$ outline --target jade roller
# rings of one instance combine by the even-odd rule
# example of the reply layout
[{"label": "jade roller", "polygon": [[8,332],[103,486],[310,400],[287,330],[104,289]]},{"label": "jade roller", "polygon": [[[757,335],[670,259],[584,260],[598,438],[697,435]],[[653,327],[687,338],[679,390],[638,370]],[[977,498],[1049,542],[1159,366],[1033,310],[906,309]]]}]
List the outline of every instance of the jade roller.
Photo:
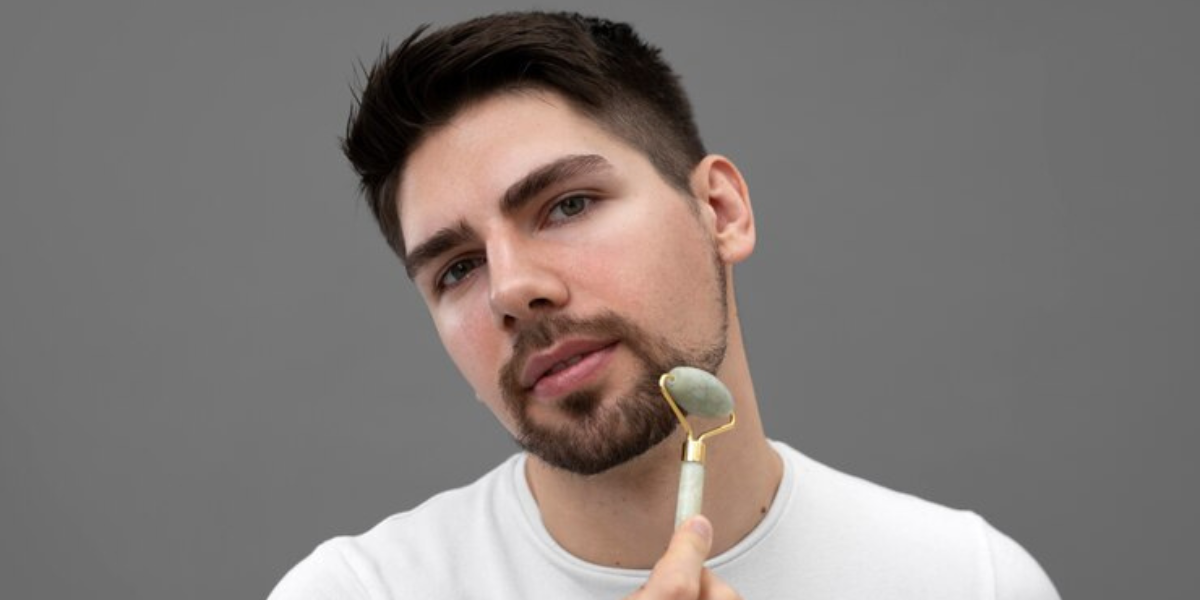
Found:
[{"label": "jade roller", "polygon": [[[733,398],[723,383],[712,374],[697,368],[680,366],[661,376],[659,382],[662,394],[687,434],[684,444],[675,522],[676,529],[684,520],[701,512],[705,473],[706,439],[733,429],[736,423]],[[713,418],[730,417],[727,423],[697,435],[686,418],[685,412],[690,415]]]}]

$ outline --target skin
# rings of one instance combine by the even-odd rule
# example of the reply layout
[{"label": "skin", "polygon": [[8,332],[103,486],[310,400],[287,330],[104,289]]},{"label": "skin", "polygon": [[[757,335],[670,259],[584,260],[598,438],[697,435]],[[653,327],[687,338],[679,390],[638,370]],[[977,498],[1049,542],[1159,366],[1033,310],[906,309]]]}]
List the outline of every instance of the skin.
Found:
[{"label": "skin", "polygon": [[[431,133],[413,152],[402,175],[397,198],[408,253],[446,229],[467,233],[452,247],[427,258],[411,275],[421,292],[445,349],[479,398],[511,433],[518,429],[501,393],[500,372],[513,355],[513,343],[523,328],[550,314],[586,318],[609,310],[682,348],[702,347],[721,335],[721,310],[726,310],[726,356],[716,373],[735,397],[739,427],[710,443],[702,532],[685,524],[677,533],[672,526],[682,435],[679,431],[637,458],[595,475],[583,476],[558,469],[531,455],[526,475],[549,532],[563,548],[590,563],[655,570],[637,597],[735,597],[731,590],[701,566],[705,557],[728,550],[759,523],[778,485],[782,466],[763,433],[732,292],[732,266],[751,255],[756,240],[747,187],[736,167],[726,157],[708,156],[693,171],[688,195],[669,184],[642,153],[576,111],[556,93],[526,90],[493,95],[466,107],[446,125]],[[540,167],[569,156],[600,156],[608,166],[558,180],[514,211],[503,210],[501,200],[512,185]],[[618,406],[634,387],[630,379],[640,374],[638,359],[620,342],[586,380],[605,406]],[[570,427],[575,417],[551,396],[534,396],[527,406],[527,416],[542,425]],[[730,286],[725,308],[719,302],[721,284]],[[567,198],[582,194],[589,199],[581,203]],[[721,265],[714,274],[714,251]],[[703,430],[713,423],[695,422]]]}]

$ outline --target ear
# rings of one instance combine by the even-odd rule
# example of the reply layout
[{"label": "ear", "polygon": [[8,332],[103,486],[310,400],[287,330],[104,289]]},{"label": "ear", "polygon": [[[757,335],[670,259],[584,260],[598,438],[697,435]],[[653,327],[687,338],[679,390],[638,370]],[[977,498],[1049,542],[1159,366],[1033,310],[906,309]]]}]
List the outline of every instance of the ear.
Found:
[{"label": "ear", "polygon": [[700,211],[711,228],[722,261],[727,264],[739,263],[751,255],[755,246],[756,236],[754,221],[747,185],[739,170],[728,158],[718,155],[708,155],[693,170],[691,181],[694,194],[698,201]]}]

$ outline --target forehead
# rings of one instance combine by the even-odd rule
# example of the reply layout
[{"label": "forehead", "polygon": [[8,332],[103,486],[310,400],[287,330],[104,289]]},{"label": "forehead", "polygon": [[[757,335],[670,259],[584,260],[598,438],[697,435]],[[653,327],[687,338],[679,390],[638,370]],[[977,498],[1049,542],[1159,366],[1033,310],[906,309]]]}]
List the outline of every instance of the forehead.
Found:
[{"label": "forehead", "polygon": [[457,221],[498,207],[497,203],[506,188],[534,169],[568,155],[599,154],[615,165],[635,160],[640,153],[570,106],[568,102],[556,94],[537,90],[523,90],[494,95],[465,107],[447,124],[436,130],[420,143],[407,161],[396,194],[402,231],[408,248],[440,228],[450,226]]}]

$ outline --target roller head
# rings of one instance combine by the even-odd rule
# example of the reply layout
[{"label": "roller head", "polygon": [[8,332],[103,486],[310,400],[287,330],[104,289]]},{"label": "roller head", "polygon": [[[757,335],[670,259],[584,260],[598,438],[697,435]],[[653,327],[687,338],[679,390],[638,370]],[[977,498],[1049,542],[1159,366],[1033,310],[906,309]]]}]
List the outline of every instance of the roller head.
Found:
[{"label": "roller head", "polygon": [[723,383],[715,376],[700,369],[680,365],[670,371],[671,377],[666,378],[665,385],[672,397],[678,405],[690,414],[703,417],[722,417],[730,415],[734,408],[733,398]]}]

